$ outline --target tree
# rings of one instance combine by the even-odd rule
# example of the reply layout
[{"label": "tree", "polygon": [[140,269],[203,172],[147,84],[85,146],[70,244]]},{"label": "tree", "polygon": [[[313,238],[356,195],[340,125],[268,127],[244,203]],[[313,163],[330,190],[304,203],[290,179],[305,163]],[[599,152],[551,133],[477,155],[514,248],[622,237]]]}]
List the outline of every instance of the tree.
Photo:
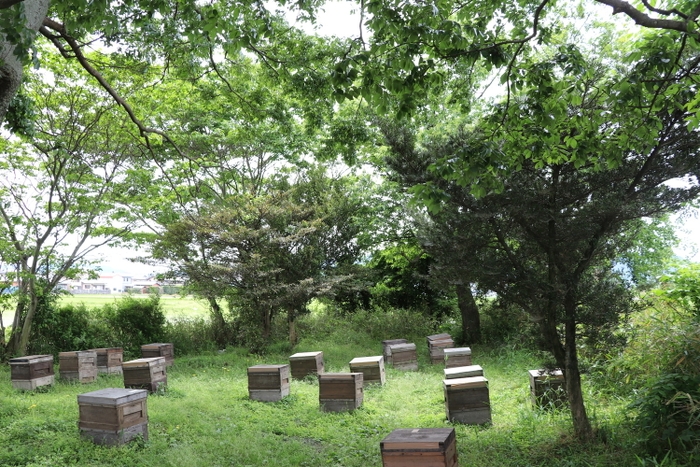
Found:
[{"label": "tree", "polygon": [[[592,331],[615,323],[624,308],[623,283],[616,275],[612,263],[626,251],[633,223],[676,210],[700,193],[697,178],[700,167],[700,134],[688,127],[687,101],[695,96],[679,93],[658,104],[655,90],[621,101],[618,85],[640,70],[634,66],[627,77],[586,59],[572,46],[562,46],[559,51],[529,65],[533,73],[505,110],[498,108],[474,124],[442,137],[424,138],[420,146],[409,132],[385,132],[393,151],[392,168],[405,171],[414,183],[413,192],[422,197],[442,228],[440,213],[445,207],[450,213],[447,219],[458,219],[462,228],[462,237],[482,241],[473,245],[481,266],[472,270],[478,285],[525,309],[540,329],[541,343],[563,370],[576,435],[584,440],[592,435],[581,388],[577,343],[581,332]],[[674,188],[663,183],[676,177],[689,180],[688,187]]]},{"label": "tree", "polygon": [[9,355],[23,355],[27,347],[35,314],[42,298],[51,295],[62,278],[75,276],[85,268],[87,255],[100,246],[117,241],[127,235],[134,225],[123,196],[129,189],[131,181],[128,170],[134,168],[143,148],[130,132],[131,128],[116,116],[113,102],[97,101],[89,89],[60,83],[48,88],[39,77],[27,83],[27,90],[42,110],[34,119],[33,136],[25,141],[5,141],[0,144],[2,154],[0,192],[0,258],[9,281],[18,284],[16,312],[7,348]]},{"label": "tree", "polygon": [[335,284],[344,278],[344,266],[350,265],[358,258],[359,246],[355,240],[361,223],[357,221],[361,211],[360,200],[350,192],[344,181],[327,179],[323,173],[313,171],[294,183],[288,184],[283,181],[269,186],[259,195],[235,194],[195,216],[189,216],[171,224],[154,248],[156,256],[171,260],[188,279],[188,285],[200,293],[226,299],[238,314],[239,324],[243,329],[242,341],[254,351],[261,351],[269,342],[273,318],[282,311],[287,315],[290,343],[296,342],[295,320],[311,298],[330,293]]}]

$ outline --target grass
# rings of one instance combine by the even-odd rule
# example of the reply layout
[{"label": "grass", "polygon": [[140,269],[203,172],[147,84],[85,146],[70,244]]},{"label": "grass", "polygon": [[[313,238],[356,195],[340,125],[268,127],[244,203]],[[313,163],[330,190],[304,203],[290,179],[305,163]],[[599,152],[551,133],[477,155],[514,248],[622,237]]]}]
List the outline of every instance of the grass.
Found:
[{"label": "grass", "polygon": [[[319,411],[317,382],[312,379],[291,382],[291,395],[277,403],[256,402],[248,399],[246,367],[262,363],[287,363],[290,349],[283,348],[264,357],[250,355],[242,349],[228,349],[224,352],[182,357],[168,371],[168,389],[164,394],[148,396],[149,440],[113,449],[97,446],[79,437],[76,395],[102,388],[123,386],[120,377],[103,375],[93,384],[58,383],[49,389],[35,392],[17,392],[11,387],[7,365],[0,372],[0,465],[34,466],[222,466],[382,466],[379,442],[395,428],[455,427],[460,466],[621,466],[640,465],[629,448],[629,436],[622,419],[627,400],[599,396],[594,387],[584,383],[589,412],[606,440],[581,445],[571,438],[571,422],[566,412],[544,412],[530,406],[527,370],[538,367],[537,355],[521,351],[472,347],[474,363],[482,365],[489,381],[493,424],[482,428],[446,422],[442,390],[442,366],[429,364],[424,341],[416,341],[420,350],[418,372],[401,372],[388,367],[386,385],[366,388],[362,408],[351,413],[326,413]],[[293,351],[323,350],[327,372],[348,371],[348,363],[353,357],[381,354],[380,342],[363,339],[357,331],[344,340],[304,340]]]}]

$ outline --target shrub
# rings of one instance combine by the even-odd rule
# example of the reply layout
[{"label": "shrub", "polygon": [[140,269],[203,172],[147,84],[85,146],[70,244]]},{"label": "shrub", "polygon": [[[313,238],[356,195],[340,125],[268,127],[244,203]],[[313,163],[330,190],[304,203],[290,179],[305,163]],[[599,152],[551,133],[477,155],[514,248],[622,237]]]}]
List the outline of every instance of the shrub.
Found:
[{"label": "shrub", "polygon": [[94,342],[94,335],[91,331],[90,314],[84,305],[69,305],[58,307],[55,302],[43,304],[38,308],[32,328],[32,335],[29,346],[29,353],[34,354],[57,354],[62,351],[69,351],[90,348]]},{"label": "shrub", "polygon": [[165,327],[166,319],[158,295],[153,295],[146,300],[128,296],[104,307],[103,312],[111,327],[114,331],[115,341],[112,345],[123,347],[125,353],[130,353],[136,355],[140,354],[140,346],[149,343],[162,341],[165,336]]}]

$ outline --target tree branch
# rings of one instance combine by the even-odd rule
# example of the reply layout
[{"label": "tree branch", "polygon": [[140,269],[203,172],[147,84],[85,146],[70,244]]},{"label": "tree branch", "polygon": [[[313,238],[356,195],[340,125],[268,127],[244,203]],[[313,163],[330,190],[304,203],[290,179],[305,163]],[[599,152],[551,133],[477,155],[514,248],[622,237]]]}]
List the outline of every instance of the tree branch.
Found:
[{"label": "tree branch", "polygon": [[25,0],[0,0],[0,10],[5,9],[11,8],[13,6]]},{"label": "tree branch", "polygon": [[[657,29],[675,30],[689,34],[688,21],[653,18],[641,11],[635,8],[630,4],[623,0],[593,0],[596,2],[609,6],[613,8],[613,15],[620,13],[624,14],[633,20],[637,24],[643,27]],[[694,17],[689,17],[688,20],[693,21]]]}]

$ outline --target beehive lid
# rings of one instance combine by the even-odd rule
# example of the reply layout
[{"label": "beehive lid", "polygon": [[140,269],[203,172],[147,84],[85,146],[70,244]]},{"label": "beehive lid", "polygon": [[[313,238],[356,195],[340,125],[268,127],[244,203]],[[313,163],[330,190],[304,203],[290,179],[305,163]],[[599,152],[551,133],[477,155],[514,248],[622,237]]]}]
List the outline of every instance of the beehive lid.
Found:
[{"label": "beehive lid", "polygon": [[123,362],[122,366],[125,368],[149,367],[159,363],[165,364],[165,357],[150,357],[148,358],[143,358],[132,360],[127,362]]},{"label": "beehive lid", "polygon": [[383,356],[373,356],[369,357],[359,357],[355,358],[348,363],[352,366],[375,366],[383,360]]},{"label": "beehive lid", "polygon": [[381,451],[385,452],[390,451],[423,451],[444,452],[449,444],[454,442],[455,434],[454,428],[432,428],[430,429],[395,429],[386,437],[380,443]]},{"label": "beehive lid", "polygon": [[124,350],[120,347],[115,347],[111,348],[101,348],[89,349],[89,351],[93,351],[97,353],[117,352],[121,352]]},{"label": "beehive lid", "polygon": [[24,364],[42,362],[49,361],[53,361],[53,355],[32,355],[30,356],[26,356],[13,358],[9,360],[9,365],[18,364]]},{"label": "beehive lid", "polygon": [[171,346],[174,344],[170,343],[152,343],[150,344],[146,344],[141,346],[142,349],[157,349],[166,346]]},{"label": "beehive lid", "polygon": [[292,359],[303,359],[314,358],[320,354],[322,354],[322,351],[314,351],[312,352],[306,352],[296,353],[289,357],[290,361]]},{"label": "beehive lid", "polygon": [[477,376],[475,377],[471,377],[448,379],[443,380],[443,383],[446,388],[457,389],[465,389],[472,388],[487,387],[488,381],[485,377],[481,376]]},{"label": "beehive lid", "polygon": [[349,381],[354,380],[363,379],[363,373],[357,372],[352,373],[326,373],[318,375],[320,381],[321,379],[325,382],[334,381]]},{"label": "beehive lid", "polygon": [[253,366],[247,368],[248,373],[266,373],[277,372],[281,369],[289,366],[286,364],[262,364]]},{"label": "beehive lid", "polygon": [[403,344],[398,344],[392,345],[388,348],[390,348],[392,352],[392,354],[398,352],[415,350],[417,348],[416,347],[415,343],[407,343]]},{"label": "beehive lid", "polygon": [[544,381],[548,379],[564,379],[563,372],[558,369],[553,370],[539,369],[537,370],[529,370],[530,378],[537,381]]},{"label": "beehive lid", "polygon": [[382,345],[391,345],[395,344],[408,343],[407,339],[391,339],[387,340],[383,340],[382,342]]},{"label": "beehive lid", "polygon": [[463,347],[459,348],[448,348],[444,349],[444,354],[449,357],[450,356],[460,356],[471,355],[471,349],[468,347]]},{"label": "beehive lid", "polygon": [[93,350],[89,350],[87,351],[73,351],[59,352],[59,359],[62,358],[75,358],[81,356],[85,356],[96,355],[96,352]]},{"label": "beehive lid", "polygon": [[444,375],[446,379],[452,379],[468,377],[481,376],[483,375],[483,368],[479,365],[470,365],[468,366],[464,366],[444,369]]},{"label": "beehive lid", "polygon": [[77,399],[79,404],[89,404],[100,405],[117,406],[147,398],[148,390],[138,389],[112,388],[107,388],[83,394],[78,394]]}]

